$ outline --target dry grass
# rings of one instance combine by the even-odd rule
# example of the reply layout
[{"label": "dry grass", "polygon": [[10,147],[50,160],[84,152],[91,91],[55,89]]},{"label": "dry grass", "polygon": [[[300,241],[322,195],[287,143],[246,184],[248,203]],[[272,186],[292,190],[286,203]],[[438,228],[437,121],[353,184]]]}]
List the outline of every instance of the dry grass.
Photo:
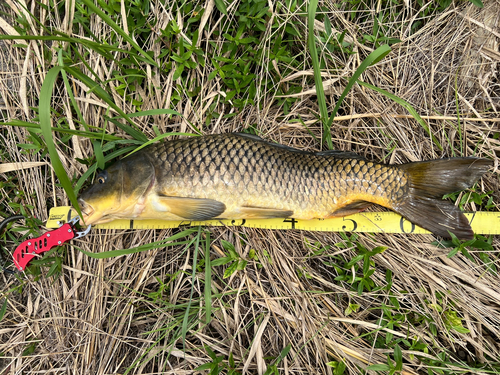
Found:
[{"label": "dry grass", "polygon": [[[192,283],[193,247],[178,246],[108,259],[95,260],[68,245],[61,277],[57,278],[0,275],[0,294],[8,297],[6,314],[0,322],[0,373],[105,374],[124,373],[128,367],[135,374],[192,374],[201,365],[211,361],[206,345],[228,365],[231,354],[238,372],[262,374],[288,344],[291,352],[277,365],[280,374],[333,373],[327,362],[344,360],[347,373],[356,374],[369,364],[387,363],[387,354],[393,355],[392,340],[401,338],[422,344],[426,349],[403,346],[404,374],[425,374],[435,364],[452,373],[464,373],[467,365],[477,374],[482,363],[486,373],[500,362],[500,276],[487,270],[478,250],[470,252],[475,262],[460,254],[448,259],[448,250],[433,247],[431,235],[360,235],[354,243],[370,249],[385,245],[389,249],[373,257],[375,271],[371,277],[378,289],[358,294],[348,281],[338,281],[334,263],[347,263],[360,252],[338,234],[237,228],[205,228],[211,233],[211,260],[224,256],[221,239],[233,243],[239,255],[249,261],[245,269],[223,279],[225,267],[212,267],[212,280],[205,280],[204,272],[196,272]],[[500,201],[498,172],[500,99],[499,69],[499,3],[491,1],[482,11],[466,3],[442,13],[413,35],[400,25],[419,14],[409,7],[388,26],[402,40],[388,57],[362,75],[363,80],[391,92],[410,103],[424,118],[444,149],[440,151],[417,122],[403,108],[377,93],[357,85],[348,95],[331,131],[335,148],[355,151],[372,160],[396,163],[458,155],[477,155],[495,159],[495,170],[482,179],[479,190],[492,193],[495,204]],[[148,138],[155,138],[152,123],[161,131],[192,132],[191,123],[205,133],[236,132],[253,124],[265,138],[303,149],[318,150],[322,133],[314,91],[310,59],[304,55],[305,45],[296,45],[297,59],[303,59],[302,69],[286,77],[280,74],[288,67],[273,63],[266,53],[256,81],[271,82],[270,77],[281,77],[279,86],[300,86],[303,93],[287,115],[277,103],[276,88],[270,84],[258,85],[257,97],[262,106],[249,106],[235,117],[206,120],[213,108],[220,113],[235,113],[235,109],[220,99],[221,79],[207,80],[211,64],[192,70],[183,82],[153,68],[128,99],[112,90],[115,102],[128,114],[136,111],[131,99],[144,100],[141,109],[173,108],[185,118],[161,116],[135,118],[135,123]],[[41,84],[51,64],[57,61],[54,47],[45,51],[52,59],[44,60],[40,42],[30,41],[27,48],[14,48],[15,40],[0,43],[0,112],[4,120],[34,120]],[[20,193],[14,203],[34,206],[30,213],[45,221],[49,206],[69,204],[47,164],[2,174],[3,178],[15,180]],[[73,245],[95,253],[135,246],[169,237],[173,231],[94,231]],[[346,82],[339,78],[350,76],[371,49],[357,42],[356,54],[330,54],[338,69],[324,71],[328,105],[332,109]],[[102,118],[109,107],[75,79],[71,84],[86,123],[123,135],[122,131]],[[48,162],[40,153],[22,152],[17,143],[29,143],[26,129],[6,126],[1,130],[2,162]],[[75,160],[93,155],[89,139],[74,137],[72,147],[58,150],[69,175],[80,176],[87,168]],[[353,23],[346,12],[332,7],[328,13],[333,26],[352,40],[372,31],[372,22]],[[216,56],[223,42],[214,32],[222,24],[234,21],[235,6],[229,5],[227,18],[209,15],[199,46],[207,48],[207,39],[214,43],[207,55]],[[54,92],[55,105],[77,130],[67,91],[61,83]],[[113,63],[91,53],[85,60],[104,82],[112,76]],[[284,8],[272,15],[294,23],[305,33],[305,17]],[[69,20],[39,11],[42,24],[66,31]],[[156,2],[151,5],[161,14],[155,34],[178,16]],[[206,283],[212,287],[212,321],[206,326],[204,291]],[[11,190],[1,187],[2,213],[14,213]],[[111,31],[98,17],[91,17],[91,30],[104,39]],[[189,329],[184,341],[180,330],[191,294]],[[19,17],[24,10],[9,0],[0,10]],[[500,243],[495,236],[490,258],[498,268]],[[468,333],[449,328],[454,313]],[[280,31],[269,30],[260,43],[268,46]],[[201,92],[192,98],[186,93],[201,84]],[[317,255],[313,253],[315,241],[326,249]],[[33,36],[40,34],[40,25],[30,25]],[[158,57],[161,48],[151,40],[151,48]],[[0,32],[7,34],[14,32],[1,22]],[[387,288],[386,272],[392,272],[392,286]],[[38,3],[27,0],[27,9],[35,10]],[[389,310],[395,324],[387,325]],[[253,248],[259,260],[248,257]],[[349,305],[360,306],[347,315]],[[447,353],[447,364],[438,356]],[[278,2],[269,1],[275,11]],[[193,86],[181,89],[185,81]],[[300,117],[309,130],[296,120]]]}]

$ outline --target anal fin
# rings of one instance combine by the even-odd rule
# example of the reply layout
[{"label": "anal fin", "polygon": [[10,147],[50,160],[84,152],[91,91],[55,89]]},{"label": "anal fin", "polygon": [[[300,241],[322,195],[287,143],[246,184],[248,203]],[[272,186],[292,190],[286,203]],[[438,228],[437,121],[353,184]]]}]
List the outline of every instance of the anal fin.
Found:
[{"label": "anal fin", "polygon": [[372,203],[370,202],[364,201],[360,200],[362,201],[356,201],[346,205],[330,214],[329,217],[330,218],[338,217],[342,217],[357,213],[362,211],[366,209],[372,205]]},{"label": "anal fin", "polygon": [[289,210],[286,210],[267,208],[248,206],[244,206],[239,209],[241,213],[242,218],[258,219],[258,218],[262,219],[279,218],[285,218],[289,217],[293,215],[293,211]]},{"label": "anal fin", "polygon": [[202,221],[214,218],[222,214],[226,209],[225,204],[216,200],[200,198],[179,197],[165,196],[159,196],[155,203],[160,207],[157,207],[158,211],[166,211],[186,219],[196,221]]}]

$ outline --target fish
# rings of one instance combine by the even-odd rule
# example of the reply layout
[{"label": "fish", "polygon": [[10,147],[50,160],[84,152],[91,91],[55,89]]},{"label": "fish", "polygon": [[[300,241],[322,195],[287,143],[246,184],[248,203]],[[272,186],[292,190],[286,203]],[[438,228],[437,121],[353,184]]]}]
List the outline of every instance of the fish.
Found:
[{"label": "fish", "polygon": [[185,138],[154,143],[119,161],[97,174],[93,185],[81,194],[78,201],[82,214],[82,221],[88,225],[100,224],[117,219],[141,220],[148,219],[200,221],[215,219],[251,219],[290,218],[306,220],[347,216],[364,210],[372,205],[380,205],[396,212],[411,222],[441,237],[450,238],[450,232],[460,239],[473,239],[473,232],[465,215],[451,201],[441,199],[444,195],[470,188],[492,165],[492,160],[472,157],[458,157],[389,165],[369,161],[356,153],[332,150],[319,152],[310,152],[266,141],[258,136],[244,133],[226,133]]}]

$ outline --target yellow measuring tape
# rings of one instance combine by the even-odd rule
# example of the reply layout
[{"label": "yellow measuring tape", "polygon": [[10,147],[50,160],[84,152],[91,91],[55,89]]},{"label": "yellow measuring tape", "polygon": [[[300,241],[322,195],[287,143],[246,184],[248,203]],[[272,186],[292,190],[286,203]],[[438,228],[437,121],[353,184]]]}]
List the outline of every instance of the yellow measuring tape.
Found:
[{"label": "yellow measuring tape", "polygon": [[[257,219],[235,220],[183,221],[141,220],[115,220],[108,223],[95,225],[94,228],[101,229],[160,229],[202,225],[215,226],[241,226],[253,228],[272,229],[297,229],[313,231],[391,233],[412,233],[425,234],[430,232],[410,222],[394,212],[365,212],[344,217],[328,219],[299,220],[290,218],[286,219]],[[465,214],[471,224],[473,231],[478,234],[489,234],[496,235],[500,234],[500,212],[475,212]],[[76,213],[70,206],[51,208],[46,226],[50,228],[58,228],[61,224],[70,220]]]}]

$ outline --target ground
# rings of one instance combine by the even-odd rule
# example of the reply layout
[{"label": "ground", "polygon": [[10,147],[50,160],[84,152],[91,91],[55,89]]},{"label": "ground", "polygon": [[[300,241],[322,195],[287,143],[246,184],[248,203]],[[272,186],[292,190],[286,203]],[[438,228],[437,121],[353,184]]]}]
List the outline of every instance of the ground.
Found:
[{"label": "ground", "polygon": [[[43,234],[50,207],[70,205],[70,196],[90,183],[96,170],[146,142],[167,133],[169,140],[186,135],[246,131],[282,144],[310,151],[333,149],[355,152],[375,162],[396,163],[456,156],[477,156],[492,159],[495,164],[473,189],[449,197],[465,211],[499,211],[499,38],[499,2],[466,2],[371,1],[320,2],[315,15],[312,2],[250,0],[160,1],[46,2],[8,0],[0,6],[0,175],[0,214],[3,218],[20,213],[27,218],[8,225],[1,235],[5,270],[0,276],[0,374],[34,373],[115,374],[254,374],[348,374],[371,373],[436,374],[484,374],[500,372],[499,237],[479,233],[471,243],[446,242],[431,235],[347,233],[267,230],[236,227],[202,227],[156,230],[92,230],[90,234],[37,259],[25,273],[12,273],[8,257],[20,241]],[[390,45],[391,52],[370,64],[362,64],[381,45]],[[328,121],[355,71],[360,74],[340,104],[330,126]],[[315,50],[308,41],[308,11],[313,20]],[[321,80],[324,93],[315,85]]]}]

